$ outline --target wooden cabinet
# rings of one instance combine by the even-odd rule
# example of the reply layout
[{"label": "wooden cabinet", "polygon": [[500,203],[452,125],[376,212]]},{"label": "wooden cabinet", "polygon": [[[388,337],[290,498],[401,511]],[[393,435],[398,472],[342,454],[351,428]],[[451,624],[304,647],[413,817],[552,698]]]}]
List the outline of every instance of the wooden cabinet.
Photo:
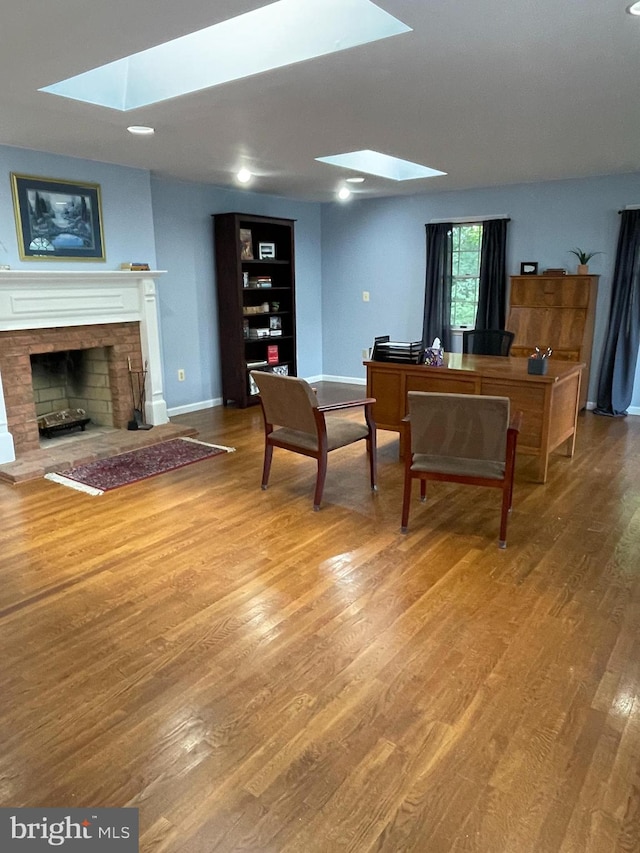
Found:
[{"label": "wooden cabinet", "polygon": [[294,220],[235,213],[213,215],[223,403],[233,402],[242,408],[257,401],[257,390],[249,375],[249,370],[258,369],[296,376],[296,342]]},{"label": "wooden cabinet", "polygon": [[585,363],[580,398],[580,409],[586,405],[589,382],[598,281],[598,275],[571,275],[551,277],[537,276],[511,276],[509,319],[506,328],[516,333],[510,355],[527,357],[538,347],[543,350],[549,347],[553,350],[552,358]]}]

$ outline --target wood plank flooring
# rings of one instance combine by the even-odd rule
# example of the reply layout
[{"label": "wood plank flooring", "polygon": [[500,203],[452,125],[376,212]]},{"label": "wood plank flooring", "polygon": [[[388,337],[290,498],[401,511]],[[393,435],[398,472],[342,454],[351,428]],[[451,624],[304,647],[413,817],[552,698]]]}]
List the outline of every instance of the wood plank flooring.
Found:
[{"label": "wood plank flooring", "polygon": [[[379,493],[370,493],[365,455],[358,444],[331,454],[322,511],[312,512],[314,464],[301,456],[275,451],[270,488],[261,492],[262,428],[260,411],[218,408],[174,419],[197,428],[202,440],[236,446],[238,450],[95,498],[43,480],[0,486],[0,647],[2,654],[0,705],[0,806],[133,806],[139,808],[143,853],[323,853],[379,851],[386,853],[627,853],[640,850],[640,418],[612,419],[580,414],[576,457],[552,456],[548,484],[537,486],[520,458],[506,552],[497,548],[500,495],[492,490],[433,483],[425,505],[414,498],[406,537],[399,532],[402,476],[395,434],[379,432]],[[320,385],[322,399],[362,396],[364,388]]]}]

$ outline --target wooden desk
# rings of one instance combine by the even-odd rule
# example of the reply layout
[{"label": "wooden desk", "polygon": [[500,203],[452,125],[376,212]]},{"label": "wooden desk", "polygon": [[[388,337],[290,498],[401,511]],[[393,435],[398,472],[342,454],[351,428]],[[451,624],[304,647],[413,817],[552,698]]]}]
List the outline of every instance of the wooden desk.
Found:
[{"label": "wooden desk", "polygon": [[378,428],[400,432],[400,455],[404,456],[404,437],[401,422],[407,411],[407,391],[479,394],[510,397],[513,411],[521,410],[523,415],[518,444],[518,453],[537,457],[537,481],[546,482],[550,452],[567,441],[567,455],[573,457],[583,364],[551,359],[546,377],[527,374],[527,359],[448,353],[442,367],[365,361],[367,372],[367,396],[376,397],[373,413]]}]

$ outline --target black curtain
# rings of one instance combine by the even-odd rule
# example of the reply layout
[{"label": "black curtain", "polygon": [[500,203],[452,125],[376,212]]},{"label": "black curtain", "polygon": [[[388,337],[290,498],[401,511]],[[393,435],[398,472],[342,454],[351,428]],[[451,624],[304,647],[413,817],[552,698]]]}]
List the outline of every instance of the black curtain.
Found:
[{"label": "black curtain", "polygon": [[435,337],[439,337],[446,352],[451,350],[451,333],[450,326],[451,304],[452,254],[452,223],[426,224],[426,271],[424,311],[422,341],[423,347],[430,347]]},{"label": "black curtain", "polygon": [[506,248],[508,219],[485,220],[482,225],[482,236],[479,287],[478,296],[479,297],[475,328],[480,330],[491,329],[505,330],[507,281],[506,272]]},{"label": "black curtain", "polygon": [[640,346],[640,209],[622,211],[613,281],[610,313],[599,378],[596,413],[611,416],[624,416],[632,398],[634,379]]}]

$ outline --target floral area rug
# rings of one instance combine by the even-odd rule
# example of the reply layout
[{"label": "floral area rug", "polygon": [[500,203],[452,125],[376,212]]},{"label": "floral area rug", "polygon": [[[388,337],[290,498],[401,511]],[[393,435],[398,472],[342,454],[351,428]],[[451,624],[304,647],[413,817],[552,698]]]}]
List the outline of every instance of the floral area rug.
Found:
[{"label": "floral area rug", "polygon": [[143,480],[184,466],[229,452],[233,452],[235,448],[209,444],[190,438],[177,438],[58,472],[44,475],[47,479],[92,495],[100,495],[107,491]]}]

